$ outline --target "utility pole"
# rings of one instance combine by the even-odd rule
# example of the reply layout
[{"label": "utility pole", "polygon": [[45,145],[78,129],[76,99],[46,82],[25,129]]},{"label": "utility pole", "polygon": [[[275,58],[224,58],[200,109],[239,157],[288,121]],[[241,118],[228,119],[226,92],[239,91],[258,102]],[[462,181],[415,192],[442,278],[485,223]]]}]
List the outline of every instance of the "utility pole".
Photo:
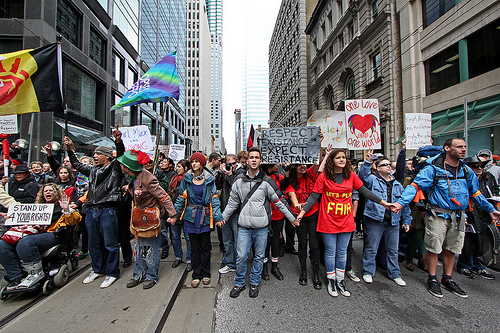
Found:
[{"label": "utility pole", "polygon": [[402,71],[401,48],[400,18],[397,9],[396,0],[390,0],[391,10],[391,27],[393,35],[394,73],[394,83],[395,91],[394,95],[396,122],[396,134],[397,138],[403,137],[405,128],[404,125],[403,99],[402,84]]}]

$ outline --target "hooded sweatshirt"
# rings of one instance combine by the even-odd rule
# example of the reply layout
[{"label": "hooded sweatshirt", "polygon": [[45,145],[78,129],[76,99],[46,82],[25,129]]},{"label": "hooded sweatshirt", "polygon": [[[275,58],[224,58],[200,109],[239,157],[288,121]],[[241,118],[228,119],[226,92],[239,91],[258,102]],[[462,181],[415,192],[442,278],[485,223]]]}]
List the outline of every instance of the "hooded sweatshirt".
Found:
[{"label": "hooded sweatshirt", "polygon": [[488,154],[489,158],[489,162],[486,165],[484,170],[485,170],[491,173],[495,178],[498,184],[500,180],[500,167],[493,164],[493,155],[491,151],[487,149],[483,149],[478,152],[477,156],[484,155]]}]

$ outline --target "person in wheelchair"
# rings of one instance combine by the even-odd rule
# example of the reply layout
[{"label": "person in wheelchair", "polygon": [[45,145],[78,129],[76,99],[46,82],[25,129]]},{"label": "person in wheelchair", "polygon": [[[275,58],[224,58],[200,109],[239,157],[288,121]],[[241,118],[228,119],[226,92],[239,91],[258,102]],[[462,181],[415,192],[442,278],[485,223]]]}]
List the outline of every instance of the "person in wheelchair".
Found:
[{"label": "person in wheelchair", "polygon": [[[42,256],[41,254],[64,241],[63,237],[58,237],[56,232],[63,227],[74,225],[81,221],[81,214],[76,210],[72,210],[69,206],[70,200],[59,186],[52,183],[42,185],[38,193],[35,203],[53,203],[54,207],[51,224],[47,229],[42,228],[36,234],[22,235],[17,235],[23,237],[16,241],[16,235],[8,232],[0,240],[0,263],[5,269],[5,278],[9,283],[5,290],[21,290],[31,288],[46,277],[42,264]],[[12,198],[5,195],[5,191],[0,186],[0,204],[7,206],[16,202]]]}]

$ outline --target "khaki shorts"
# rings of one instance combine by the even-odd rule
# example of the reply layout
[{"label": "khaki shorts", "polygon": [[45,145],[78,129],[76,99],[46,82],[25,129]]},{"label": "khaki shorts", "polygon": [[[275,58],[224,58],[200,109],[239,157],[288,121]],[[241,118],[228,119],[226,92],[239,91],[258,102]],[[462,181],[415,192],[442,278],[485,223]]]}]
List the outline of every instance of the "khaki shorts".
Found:
[{"label": "khaki shorts", "polygon": [[442,217],[426,216],[424,220],[426,230],[424,239],[426,248],[430,252],[438,254],[444,249],[448,250],[456,254],[460,254],[463,247],[465,232],[453,229],[451,219],[446,219]]}]

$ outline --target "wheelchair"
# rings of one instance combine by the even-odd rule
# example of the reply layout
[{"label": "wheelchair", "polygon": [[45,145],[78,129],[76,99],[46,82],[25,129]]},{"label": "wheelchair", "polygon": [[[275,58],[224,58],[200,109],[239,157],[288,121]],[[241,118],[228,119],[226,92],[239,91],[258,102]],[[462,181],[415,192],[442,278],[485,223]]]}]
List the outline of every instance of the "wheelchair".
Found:
[{"label": "wheelchair", "polygon": [[59,228],[54,234],[59,243],[52,247],[45,252],[41,253],[42,261],[45,277],[31,287],[26,289],[19,289],[7,290],[6,287],[2,288],[0,295],[0,299],[3,301],[7,300],[11,295],[27,293],[42,290],[43,294],[49,294],[55,288],[61,288],[67,283],[70,273],[70,269],[75,272],[78,267],[77,249],[79,237],[79,230],[77,225],[73,226]]}]

